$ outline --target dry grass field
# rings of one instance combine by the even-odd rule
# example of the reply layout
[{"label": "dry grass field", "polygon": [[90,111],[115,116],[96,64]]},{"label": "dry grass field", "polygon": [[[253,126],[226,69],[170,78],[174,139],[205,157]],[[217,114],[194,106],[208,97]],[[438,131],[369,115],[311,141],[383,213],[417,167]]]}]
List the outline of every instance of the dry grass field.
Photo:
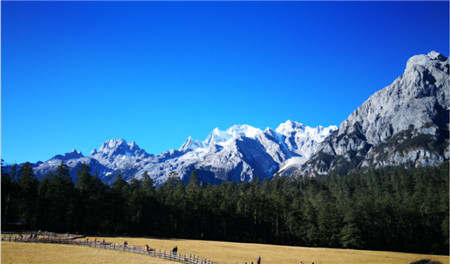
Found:
[{"label": "dry grass field", "polygon": [[[192,254],[212,260],[216,264],[233,264],[256,263],[256,257],[261,256],[263,264],[299,264],[301,260],[305,264],[328,264],[363,264],[408,264],[413,261],[423,259],[428,259],[439,261],[443,264],[449,264],[449,256],[411,254],[403,253],[321,248],[313,248],[267,245],[257,244],[175,239],[140,238],[124,237],[97,237],[97,241],[104,239],[108,242],[121,244],[126,241],[131,245],[143,245],[147,244],[151,247],[164,250],[170,250],[176,245],[180,254]],[[2,243],[2,264],[7,263],[152,263],[175,263],[133,253],[115,251],[76,246],[39,244],[13,243]],[[89,240],[95,239],[91,236]]]},{"label": "dry grass field", "polygon": [[8,242],[1,242],[1,263],[4,264],[59,264],[79,264],[83,263],[86,264],[90,263],[101,264],[121,264],[125,263],[142,264],[173,264],[174,262],[151,257],[133,253],[109,250],[71,245],[48,244],[30,243]]}]

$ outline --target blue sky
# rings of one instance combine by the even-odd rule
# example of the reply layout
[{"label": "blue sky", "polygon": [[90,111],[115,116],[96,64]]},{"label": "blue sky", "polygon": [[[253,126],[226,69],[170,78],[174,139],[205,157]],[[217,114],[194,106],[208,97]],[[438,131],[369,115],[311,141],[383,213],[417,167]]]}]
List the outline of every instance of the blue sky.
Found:
[{"label": "blue sky", "polygon": [[449,56],[449,2],[166,2],[9,2],[1,1],[1,142],[2,158],[8,163],[43,160],[76,149],[87,155],[108,139],[121,138],[135,142],[149,153],[157,154],[170,149],[178,149],[188,136],[202,140],[216,127],[224,130],[235,124],[248,124],[258,128],[275,127],[289,119],[311,126],[338,125],[371,95],[391,83],[402,74],[409,57],[435,50]]}]

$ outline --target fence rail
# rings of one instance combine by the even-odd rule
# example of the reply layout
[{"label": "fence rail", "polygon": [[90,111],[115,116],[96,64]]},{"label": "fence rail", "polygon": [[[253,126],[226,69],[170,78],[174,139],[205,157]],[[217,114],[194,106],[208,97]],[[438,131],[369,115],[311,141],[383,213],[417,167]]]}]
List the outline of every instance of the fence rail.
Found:
[{"label": "fence rail", "polygon": [[72,239],[70,235],[65,235],[68,237],[59,238],[55,235],[54,237],[53,235],[46,237],[34,236],[31,234],[25,236],[21,235],[15,235],[9,234],[9,235],[2,233],[1,241],[18,242],[39,243],[43,243],[62,244],[86,246],[113,250],[124,251],[146,255],[189,264],[213,264],[213,262],[209,260],[190,254],[186,254],[174,253],[171,251],[151,249],[146,251],[144,246],[126,245],[117,244],[109,243],[103,243],[98,241],[94,241],[80,240]]}]

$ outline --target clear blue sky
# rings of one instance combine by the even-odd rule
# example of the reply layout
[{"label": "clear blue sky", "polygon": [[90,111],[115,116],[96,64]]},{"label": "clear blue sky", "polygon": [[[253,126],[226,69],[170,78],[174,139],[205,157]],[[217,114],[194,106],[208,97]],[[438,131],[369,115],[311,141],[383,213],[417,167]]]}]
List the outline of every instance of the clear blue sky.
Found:
[{"label": "clear blue sky", "polygon": [[216,127],[224,130],[235,124],[248,124],[258,128],[275,127],[289,119],[311,126],[324,125],[338,125],[372,94],[388,85],[402,74],[408,57],[435,50],[449,56],[449,2],[184,2],[2,2],[1,7],[1,108],[1,157],[8,163],[45,160],[76,148],[85,155],[108,139],[121,138],[135,142],[149,153],[158,154],[165,150],[178,149],[188,136],[202,140]]}]

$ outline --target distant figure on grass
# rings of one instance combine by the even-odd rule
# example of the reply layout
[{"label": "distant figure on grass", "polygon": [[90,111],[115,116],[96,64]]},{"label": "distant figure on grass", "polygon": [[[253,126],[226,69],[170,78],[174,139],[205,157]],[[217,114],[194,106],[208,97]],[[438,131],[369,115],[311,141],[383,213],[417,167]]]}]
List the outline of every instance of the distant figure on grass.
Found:
[{"label": "distant figure on grass", "polygon": [[127,247],[127,243],[128,245],[127,241],[124,241],[123,245],[125,246],[123,247]]},{"label": "distant figure on grass", "polygon": [[175,255],[176,255],[178,250],[177,246],[176,246],[172,249],[172,253]]},{"label": "distant figure on grass", "polygon": [[150,248],[146,243],[145,247],[145,251],[149,252],[152,250]]},{"label": "distant figure on grass", "polygon": [[259,255],[257,259],[257,264],[261,264],[261,258]]}]

